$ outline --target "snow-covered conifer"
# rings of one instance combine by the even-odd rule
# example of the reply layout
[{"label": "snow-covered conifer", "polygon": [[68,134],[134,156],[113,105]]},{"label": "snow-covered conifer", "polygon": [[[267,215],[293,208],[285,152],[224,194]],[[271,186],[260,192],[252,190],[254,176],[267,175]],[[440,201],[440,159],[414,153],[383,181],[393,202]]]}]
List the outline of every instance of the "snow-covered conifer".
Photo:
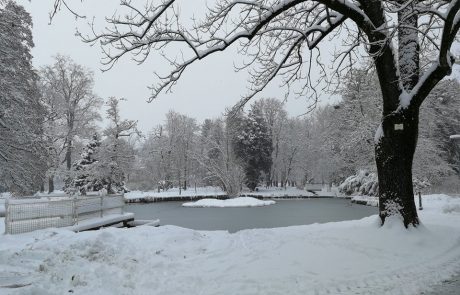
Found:
[{"label": "snow-covered conifer", "polygon": [[22,194],[31,193],[38,190],[43,183],[46,170],[46,153],[43,134],[43,124],[45,112],[40,102],[40,95],[37,84],[38,77],[32,66],[32,56],[30,52],[34,44],[32,38],[32,19],[22,6],[18,5],[13,1],[6,1],[0,8],[0,137],[0,186],[14,192]]}]

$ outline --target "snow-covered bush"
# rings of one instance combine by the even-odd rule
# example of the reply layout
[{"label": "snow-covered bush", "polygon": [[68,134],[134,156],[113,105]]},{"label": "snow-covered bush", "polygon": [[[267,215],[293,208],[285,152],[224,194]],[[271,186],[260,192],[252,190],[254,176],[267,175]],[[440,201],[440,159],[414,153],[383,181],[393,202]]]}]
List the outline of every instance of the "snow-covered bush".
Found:
[{"label": "snow-covered bush", "polygon": [[[349,177],[339,186],[339,192],[346,195],[359,195],[374,196],[378,196],[378,178],[376,173],[372,173],[365,170],[360,170],[357,174]],[[431,186],[431,183],[425,179],[426,180],[422,180],[417,178],[413,178],[414,193],[426,189]]]},{"label": "snow-covered bush", "polygon": [[415,178],[413,178],[413,181],[414,193],[416,193],[425,189],[429,188],[431,185],[431,183],[427,180],[422,180]]},{"label": "snow-covered bush", "polygon": [[366,170],[360,170],[357,174],[349,177],[339,186],[339,191],[344,194],[347,195],[361,194],[362,195],[374,196],[378,195],[378,179],[376,173],[371,173]]}]

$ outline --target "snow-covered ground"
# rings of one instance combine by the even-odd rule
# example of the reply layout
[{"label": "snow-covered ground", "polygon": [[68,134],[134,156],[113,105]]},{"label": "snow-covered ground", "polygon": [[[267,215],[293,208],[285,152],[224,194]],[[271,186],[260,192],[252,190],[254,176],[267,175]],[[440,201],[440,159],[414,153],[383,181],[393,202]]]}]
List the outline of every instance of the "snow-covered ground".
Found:
[{"label": "snow-covered ground", "polygon": [[365,205],[377,207],[379,204],[379,199],[378,197],[370,196],[363,196],[357,195],[359,196],[352,196],[351,199],[352,202],[357,203],[363,205]]},{"label": "snow-covered ground", "polygon": [[[442,211],[446,213],[451,213],[453,212],[460,213],[460,197],[453,197],[443,194],[433,194],[431,195],[422,195],[422,206],[424,210],[433,210],[434,208],[439,211]],[[378,197],[368,196],[352,196],[351,201],[359,204],[378,207],[379,201]],[[419,200],[418,196],[414,196],[414,200],[417,206],[419,206]]]},{"label": "snow-covered ground", "polygon": [[275,204],[275,201],[265,200],[259,200],[255,198],[249,197],[240,197],[226,200],[204,199],[198,201],[185,203],[181,206],[188,207],[222,207],[220,208],[227,207],[257,207],[270,205]]},{"label": "snow-covered ground", "polygon": [[247,192],[243,191],[241,195],[248,196],[259,196],[275,198],[292,197],[327,197],[336,196],[336,192],[334,189],[328,192],[328,191],[324,189],[320,191],[315,191],[314,193],[301,189],[294,187],[280,188],[282,187],[271,187],[269,188],[258,188],[258,191],[252,192]]},{"label": "snow-covered ground", "polygon": [[131,191],[124,194],[125,199],[130,200],[138,200],[142,199],[147,201],[151,199],[160,198],[171,198],[180,197],[209,196],[224,196],[227,194],[218,187],[200,187],[195,191],[193,187],[186,190],[183,190],[179,192],[179,188],[172,188],[166,191],[159,192],[155,190],[156,191]]},{"label": "snow-covered ground", "polygon": [[21,235],[0,235],[0,286],[26,285],[21,288],[0,288],[2,294],[229,294],[418,294],[460,270],[460,219],[460,198],[452,198],[442,195],[425,197],[425,210],[420,212],[423,227],[406,230],[398,220],[388,220],[384,227],[380,227],[377,216],[368,217],[361,220],[271,229],[244,230],[233,234],[223,231],[205,232],[170,226],[156,228],[145,226],[129,229],[110,228],[98,231],[75,233],[61,229],[49,229]]}]

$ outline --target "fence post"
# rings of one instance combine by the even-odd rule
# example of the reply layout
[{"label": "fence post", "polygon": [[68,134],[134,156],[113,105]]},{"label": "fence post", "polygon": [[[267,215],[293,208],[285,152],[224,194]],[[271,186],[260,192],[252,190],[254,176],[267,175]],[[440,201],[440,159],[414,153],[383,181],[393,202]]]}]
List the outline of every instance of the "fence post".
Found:
[{"label": "fence post", "polygon": [[103,200],[104,196],[103,195],[99,198],[101,198],[100,205],[101,206],[100,209],[101,211],[100,216],[102,219],[103,215]]},{"label": "fence post", "polygon": [[4,234],[5,234],[9,233],[8,226],[9,223],[8,222],[9,217],[8,210],[9,204],[9,200],[7,197],[5,200],[5,219],[4,221],[5,225],[5,229]]},{"label": "fence post", "polygon": [[72,204],[73,222],[74,226],[76,224],[78,224],[77,206],[77,199],[76,195],[74,195],[71,203]]},{"label": "fence post", "polygon": [[421,194],[420,190],[418,193],[419,199],[419,210],[423,210],[422,201]]}]

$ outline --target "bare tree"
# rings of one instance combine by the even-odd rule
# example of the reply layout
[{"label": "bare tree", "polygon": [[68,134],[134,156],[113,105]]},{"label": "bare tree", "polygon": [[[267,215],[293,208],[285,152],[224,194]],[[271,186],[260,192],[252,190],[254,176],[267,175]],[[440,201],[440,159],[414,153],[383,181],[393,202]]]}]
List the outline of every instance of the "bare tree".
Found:
[{"label": "bare tree", "polygon": [[[179,15],[179,5],[176,0],[165,0],[142,7],[135,6],[132,1],[122,0],[121,5],[129,11],[126,15],[109,18],[110,27],[104,32],[84,39],[89,42],[99,41],[106,55],[104,62],[109,68],[127,53],[133,53],[141,63],[154,51],[164,55],[174,67],[170,73],[160,77],[160,82],[152,87],[152,98],[172,87],[191,64],[239,43],[242,51],[250,60],[241,67],[252,68],[251,91],[243,100],[248,100],[262,90],[276,76],[281,76],[286,86],[301,80],[303,93],[315,86],[311,78],[312,62],[319,61],[320,45],[330,37],[342,38],[343,46],[334,56],[333,77],[339,77],[348,71],[364,48],[376,68],[383,96],[383,113],[381,125],[377,132],[375,147],[380,187],[380,215],[382,223],[390,215],[402,215],[405,226],[417,226],[419,222],[413,198],[412,177],[412,163],[418,136],[419,108],[434,86],[446,76],[451,74],[454,57],[450,50],[460,27],[460,0],[244,0],[217,0],[202,21],[184,22]],[[166,53],[172,44],[184,45],[184,52],[178,56]],[[320,62],[317,67],[324,73],[323,78],[327,78],[327,68]]]},{"label": "bare tree", "polygon": [[[48,125],[47,135],[51,146],[56,150],[55,154],[58,156],[64,153],[64,160],[67,170],[70,170],[72,165],[72,152],[74,145],[74,139],[76,135],[83,136],[93,134],[95,129],[94,122],[100,119],[98,110],[102,103],[101,99],[93,93],[93,73],[87,69],[75,63],[68,57],[57,55],[54,64],[42,68],[41,73],[42,91],[44,103],[47,107],[50,114]],[[50,187],[54,175],[50,174]]]},{"label": "bare tree", "polygon": [[196,123],[194,119],[182,114],[170,110],[166,116],[166,122],[165,127],[168,137],[169,146],[168,155],[169,167],[172,173],[173,169],[177,177],[178,187],[187,190],[190,169],[192,164],[190,160],[189,154],[192,149],[194,136],[197,129]]},{"label": "bare tree", "polygon": [[[236,197],[240,194],[244,178],[244,171],[239,160],[236,157],[232,149],[230,141],[223,137],[221,141],[215,138],[202,136],[198,138],[200,144],[203,148],[203,152],[197,152],[199,151],[192,152],[192,156],[200,165],[207,172],[205,178],[211,178],[217,180],[216,181],[229,196]],[[228,131],[224,134],[228,135]]]}]

